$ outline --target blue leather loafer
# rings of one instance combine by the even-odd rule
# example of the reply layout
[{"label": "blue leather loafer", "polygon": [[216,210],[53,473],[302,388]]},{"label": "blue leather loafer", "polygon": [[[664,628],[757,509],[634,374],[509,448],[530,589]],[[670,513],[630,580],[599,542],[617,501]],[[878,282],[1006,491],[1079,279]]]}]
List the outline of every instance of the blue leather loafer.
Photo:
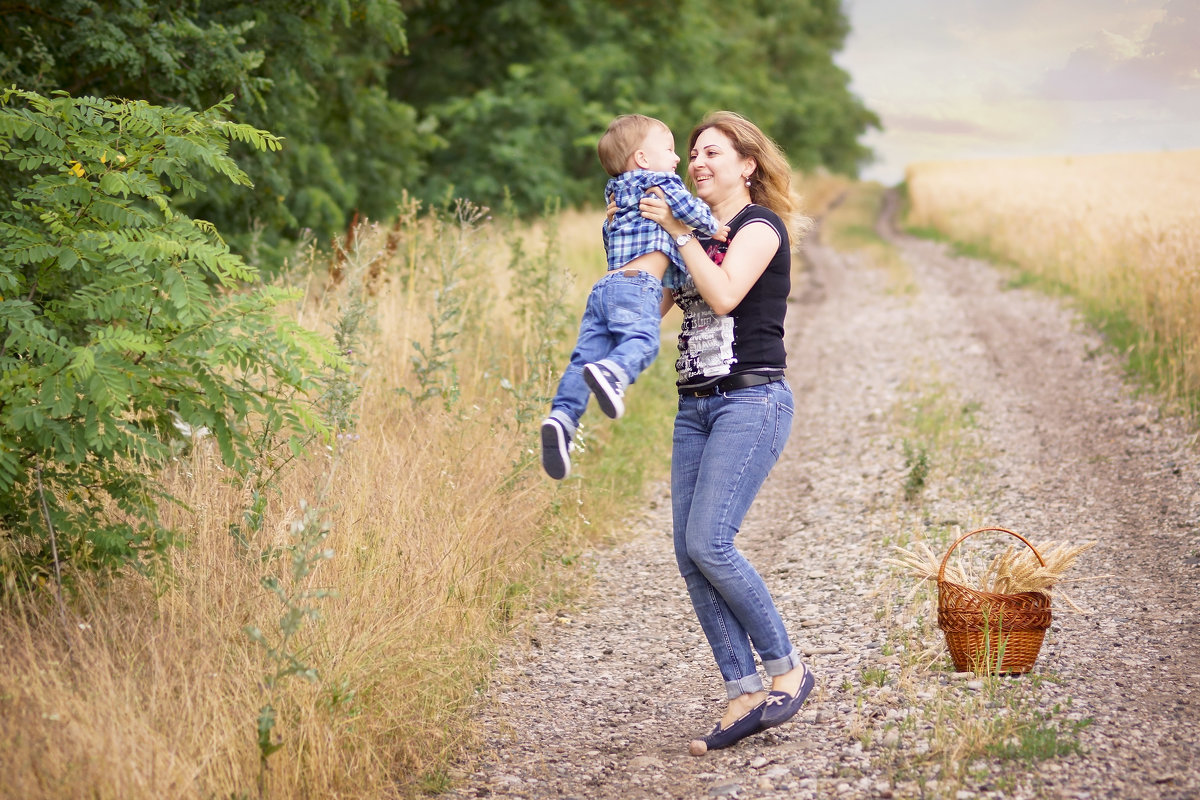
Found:
[{"label": "blue leather loafer", "polygon": [[815,685],[815,675],[805,666],[805,674],[795,696],[782,691],[771,691],[764,703],[761,719],[763,729],[780,725],[791,719],[798,711]]},{"label": "blue leather loafer", "polygon": [[763,730],[761,719],[765,705],[765,701],[752,709],[745,715],[734,722],[726,728],[722,728],[719,722],[708,735],[700,739],[692,740],[688,751],[693,755],[699,756],[710,750],[728,748],[745,738]]}]

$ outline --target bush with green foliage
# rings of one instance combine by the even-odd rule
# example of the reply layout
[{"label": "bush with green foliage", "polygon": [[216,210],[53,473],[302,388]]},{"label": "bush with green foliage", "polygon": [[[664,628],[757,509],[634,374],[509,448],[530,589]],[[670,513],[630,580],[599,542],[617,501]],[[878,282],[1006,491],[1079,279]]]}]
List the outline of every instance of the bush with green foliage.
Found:
[{"label": "bush with green foliage", "polygon": [[256,285],[259,272],[230,251],[213,224],[178,210],[215,180],[248,187],[251,181],[227,153],[232,141],[260,150],[279,150],[282,140],[264,131],[227,121],[228,100],[201,112],[134,101],[42,95],[12,88],[0,94],[0,410],[0,566],[10,587],[68,563],[81,570],[143,564],[147,555],[164,550],[172,538],[157,514],[164,496],[154,473],[172,454],[177,420],[210,431],[224,460],[238,474],[249,472],[257,455],[288,440],[298,449],[301,438],[322,425],[310,410],[319,370],[341,363],[328,341],[285,320],[275,309],[292,294]]}]

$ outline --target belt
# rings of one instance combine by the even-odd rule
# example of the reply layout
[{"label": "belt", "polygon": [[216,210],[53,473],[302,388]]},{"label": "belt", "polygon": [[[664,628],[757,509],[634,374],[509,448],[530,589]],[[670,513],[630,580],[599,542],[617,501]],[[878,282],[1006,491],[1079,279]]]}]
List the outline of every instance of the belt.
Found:
[{"label": "belt", "polygon": [[781,374],[769,375],[750,373],[739,373],[731,376],[711,385],[697,388],[679,387],[679,394],[684,396],[705,397],[720,393],[724,394],[736,390],[781,381],[785,377]]}]

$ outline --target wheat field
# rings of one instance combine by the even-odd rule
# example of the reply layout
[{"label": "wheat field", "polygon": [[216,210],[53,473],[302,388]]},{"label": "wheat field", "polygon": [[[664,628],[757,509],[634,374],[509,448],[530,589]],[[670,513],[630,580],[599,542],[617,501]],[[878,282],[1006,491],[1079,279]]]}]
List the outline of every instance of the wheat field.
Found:
[{"label": "wheat field", "polygon": [[1146,376],[1170,397],[1196,411],[1200,390],[1200,150],[1171,152],[922,163],[910,166],[906,178],[910,205],[906,223],[916,229],[933,229],[952,240],[981,248],[986,254],[1015,263],[1021,270],[1078,295],[1088,310],[1115,328],[1127,320],[1133,332],[1121,343]]}]

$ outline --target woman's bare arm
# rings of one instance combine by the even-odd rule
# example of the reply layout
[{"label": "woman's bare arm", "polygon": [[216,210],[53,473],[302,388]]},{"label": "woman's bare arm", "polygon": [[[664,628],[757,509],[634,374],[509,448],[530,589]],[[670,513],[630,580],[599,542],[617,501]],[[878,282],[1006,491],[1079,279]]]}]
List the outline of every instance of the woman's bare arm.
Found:
[{"label": "woman's bare arm", "polygon": [[[716,265],[695,238],[680,248],[680,253],[701,296],[717,314],[727,314],[737,307],[764,272],[777,251],[780,243],[779,235],[772,226],[766,223],[753,222],[743,227],[730,245],[720,266]],[[648,195],[639,203],[643,216],[658,222],[673,238],[688,232],[689,228],[674,217],[662,199]]]}]

